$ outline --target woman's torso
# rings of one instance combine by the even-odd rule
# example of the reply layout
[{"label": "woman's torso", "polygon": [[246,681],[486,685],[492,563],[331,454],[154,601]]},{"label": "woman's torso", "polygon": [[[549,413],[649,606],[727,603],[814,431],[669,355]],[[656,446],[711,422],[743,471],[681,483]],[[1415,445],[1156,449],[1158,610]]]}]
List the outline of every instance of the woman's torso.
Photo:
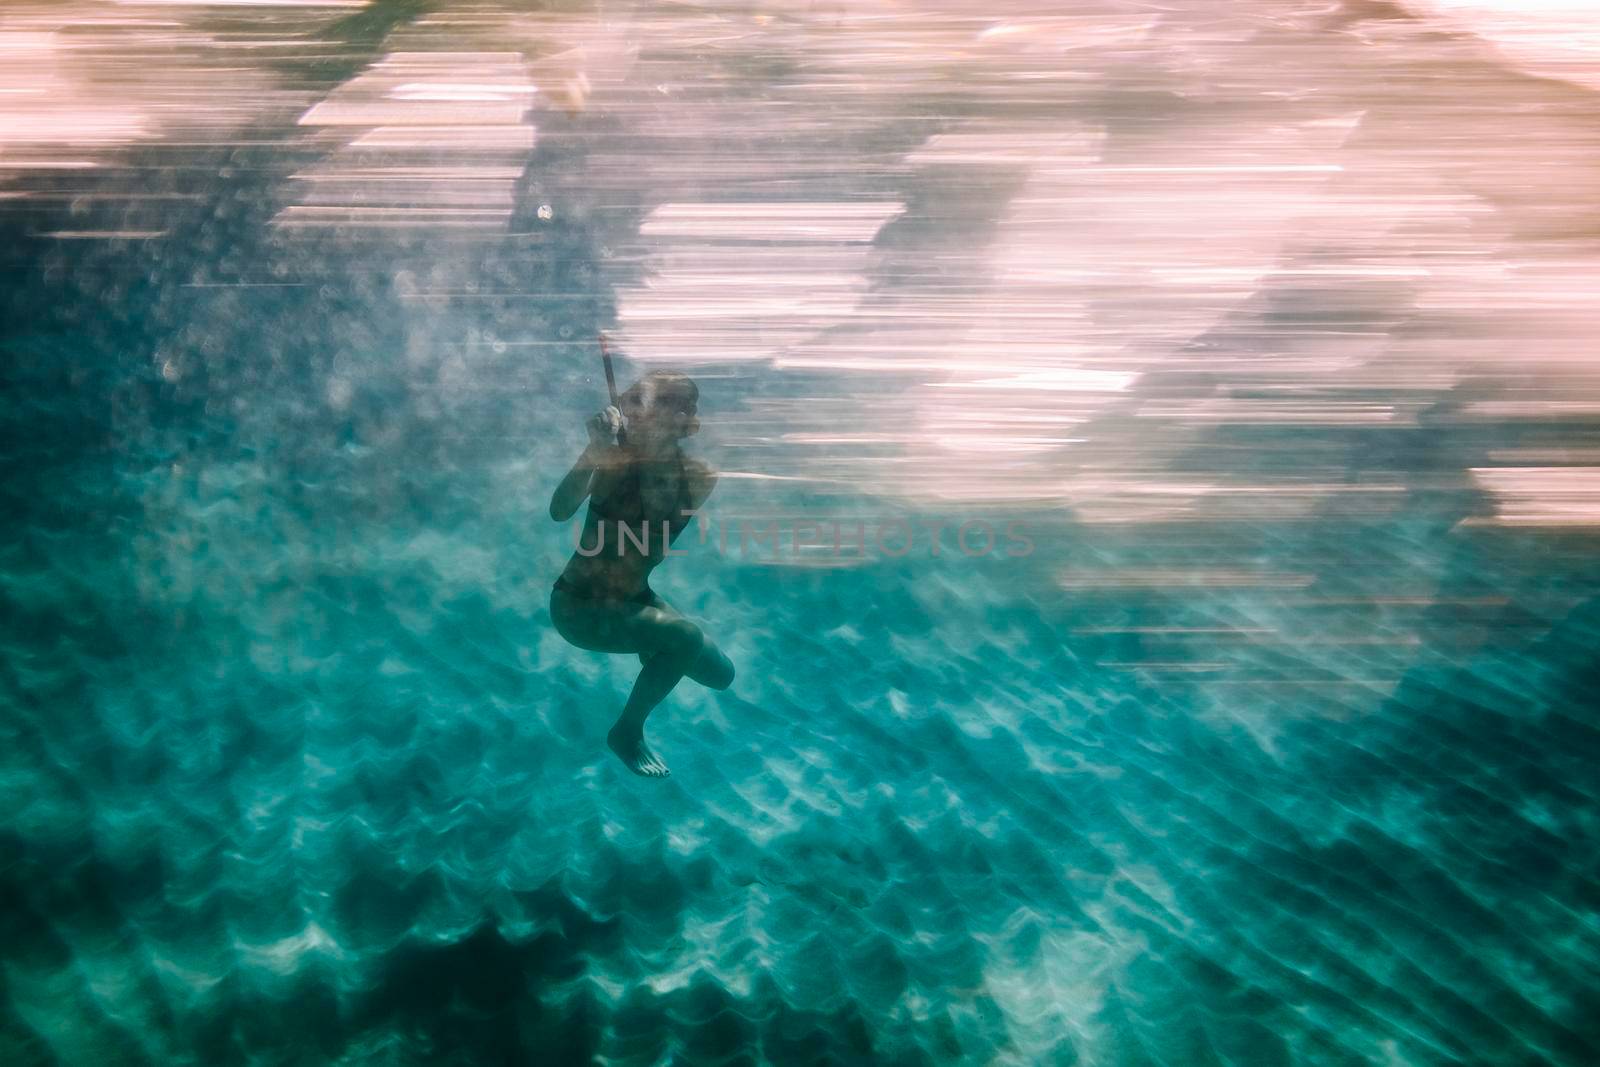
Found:
[{"label": "woman's torso", "polygon": [[557,584],[575,595],[606,599],[631,599],[648,591],[648,574],[665,558],[666,549],[691,521],[694,504],[682,451],[658,464],[634,458],[612,475],[595,475],[598,483],[591,495],[579,544]]}]

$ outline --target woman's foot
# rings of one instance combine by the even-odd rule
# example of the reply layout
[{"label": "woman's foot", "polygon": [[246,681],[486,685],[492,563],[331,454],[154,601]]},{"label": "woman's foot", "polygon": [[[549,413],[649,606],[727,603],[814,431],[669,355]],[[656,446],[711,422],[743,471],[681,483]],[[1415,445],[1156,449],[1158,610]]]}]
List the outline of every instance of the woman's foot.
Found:
[{"label": "woman's foot", "polygon": [[656,778],[667,777],[671,771],[645,741],[641,730],[631,730],[619,723],[612,727],[607,737],[609,746],[629,769],[642,776]]}]

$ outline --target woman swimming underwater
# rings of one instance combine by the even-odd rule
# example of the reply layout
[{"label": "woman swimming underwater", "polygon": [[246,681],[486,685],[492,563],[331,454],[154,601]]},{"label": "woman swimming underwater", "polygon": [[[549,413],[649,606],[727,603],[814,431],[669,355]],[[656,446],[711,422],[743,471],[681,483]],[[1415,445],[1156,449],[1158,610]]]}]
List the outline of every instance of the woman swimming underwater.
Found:
[{"label": "woman swimming underwater", "polygon": [[732,663],[699,628],[651,590],[647,577],[713,490],[717,475],[706,463],[683,454],[679,441],[697,431],[698,388],[690,378],[673,372],[654,371],[628,389],[609,407],[588,419],[589,444],[552,496],[549,515],[556,521],[568,521],[587,497],[590,502],[578,548],[551,591],[550,612],[557,631],[572,644],[591,651],[639,654],[643,666],[619,718],[608,733],[608,744],[631,770],[645,777],[665,777],[670,771],[643,739],[644,720],[685,675],[708,687],[725,690],[735,677]]}]

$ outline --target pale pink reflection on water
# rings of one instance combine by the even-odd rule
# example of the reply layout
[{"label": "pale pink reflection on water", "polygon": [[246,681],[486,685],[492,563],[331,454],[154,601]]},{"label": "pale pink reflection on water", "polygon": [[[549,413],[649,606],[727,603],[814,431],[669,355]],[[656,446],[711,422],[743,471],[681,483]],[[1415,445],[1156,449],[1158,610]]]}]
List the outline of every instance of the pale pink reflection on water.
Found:
[{"label": "pale pink reflection on water", "polygon": [[[1115,528],[1391,516],[1421,493],[1483,492],[1491,510],[1449,520],[1479,526],[1586,528],[1600,523],[1589,434],[1600,403],[1597,357],[1600,15],[1579,0],[1417,0],[1406,5],[1290,0],[978,4],[954,2],[585,4],[538,12],[511,1],[449,4],[368,32],[360,2],[13,3],[0,12],[0,206],[121,199],[116,219],[51,230],[50,239],[162,239],[175,205],[139,183],[68,182],[61,176],[127,166],[134,145],[251,145],[271,127],[296,159],[276,188],[282,241],[346,242],[414,304],[406,359],[460,344],[436,316],[440,294],[460,294],[474,254],[539,254],[547,232],[578,225],[601,235],[595,276],[575,277],[563,299],[599,292],[613,310],[600,316],[630,368],[671,362],[717,383],[730,400],[707,432],[748,484],[859,493],[909,504],[1041,508]],[[1455,447],[1448,470],[1418,475],[1406,453]],[[451,356],[451,389],[493,389],[461,354]],[[389,240],[411,242],[405,263],[389,254]]]}]

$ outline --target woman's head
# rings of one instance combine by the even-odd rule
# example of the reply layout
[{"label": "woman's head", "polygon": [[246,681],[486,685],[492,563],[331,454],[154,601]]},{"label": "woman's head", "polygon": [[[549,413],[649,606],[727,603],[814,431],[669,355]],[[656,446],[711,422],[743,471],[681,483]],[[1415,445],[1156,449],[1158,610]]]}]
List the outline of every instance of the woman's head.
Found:
[{"label": "woman's head", "polygon": [[684,374],[657,369],[648,373],[619,396],[618,405],[628,424],[628,436],[630,443],[642,446],[657,446],[673,442],[696,433],[700,425],[697,416],[698,386]]}]

